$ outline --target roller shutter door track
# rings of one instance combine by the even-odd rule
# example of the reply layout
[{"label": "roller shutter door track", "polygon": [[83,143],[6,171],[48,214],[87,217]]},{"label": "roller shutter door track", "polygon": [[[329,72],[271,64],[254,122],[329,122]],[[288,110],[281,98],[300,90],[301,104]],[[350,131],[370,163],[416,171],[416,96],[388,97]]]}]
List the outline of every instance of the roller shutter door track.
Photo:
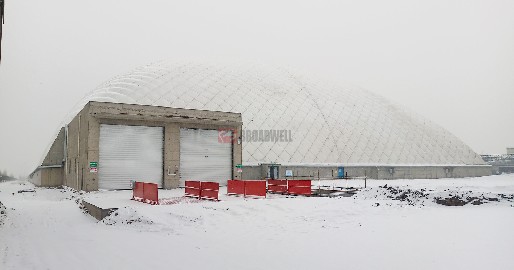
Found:
[{"label": "roller shutter door track", "polygon": [[181,128],[180,131],[180,184],[184,185],[184,180],[213,181],[222,184],[226,184],[228,180],[232,178],[232,143],[223,143],[218,141],[218,130],[190,129]]},{"label": "roller shutter door track", "polygon": [[131,181],[139,181],[155,183],[162,187],[163,179],[163,154],[164,136],[163,127],[132,126],[122,125],[114,125],[100,124],[99,158],[98,170],[99,176],[99,189],[105,189],[109,190],[120,189],[131,189]]}]

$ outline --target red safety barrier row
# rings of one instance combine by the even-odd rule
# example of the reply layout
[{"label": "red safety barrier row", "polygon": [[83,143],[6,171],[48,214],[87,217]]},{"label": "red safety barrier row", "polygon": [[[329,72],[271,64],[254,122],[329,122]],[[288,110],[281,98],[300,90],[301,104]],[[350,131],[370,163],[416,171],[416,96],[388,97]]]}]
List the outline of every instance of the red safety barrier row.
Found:
[{"label": "red safety barrier row", "polygon": [[219,183],[215,182],[188,181],[185,181],[185,196],[190,197],[201,199],[214,200],[218,201],[219,189]]},{"label": "red safety barrier row", "polygon": [[311,194],[311,180],[287,180],[288,182],[287,194],[298,195],[303,195],[310,196]]},{"label": "red safety barrier row", "polygon": [[134,182],[133,191],[133,198],[131,199],[138,201],[151,204],[153,205],[157,205],[159,204],[158,193],[158,185],[154,183]]},{"label": "red safety barrier row", "polygon": [[283,194],[287,193],[287,180],[277,180],[269,179],[268,182],[268,192],[275,193],[279,193]]},{"label": "red safety barrier row", "polygon": [[200,198],[201,181],[185,181],[185,196],[189,197]]},{"label": "red safety barrier row", "polygon": [[245,181],[241,180],[228,180],[227,185],[227,195],[243,195],[244,197],[249,196],[261,196],[266,197],[266,181],[252,180]]},{"label": "red safety barrier row", "polygon": [[302,195],[311,196],[311,180],[278,180],[268,179],[268,192],[273,193],[287,194],[296,195]]},{"label": "red safety barrier row", "polygon": [[245,196],[261,196],[266,197],[266,181],[245,181]]},{"label": "red safety barrier row", "polygon": [[245,181],[241,180],[228,180],[227,183],[227,194],[230,195],[244,195],[245,193]]},{"label": "red safety barrier row", "polygon": [[133,200],[142,201],[144,200],[144,183],[142,182],[134,182],[133,191]]},{"label": "red safety barrier row", "polygon": [[154,183],[144,183],[144,196],[145,202],[150,204],[157,205],[159,204],[158,193],[158,185]]},{"label": "red safety barrier row", "polygon": [[213,200],[218,201],[219,189],[219,183],[215,182],[201,182],[200,199],[202,199]]}]

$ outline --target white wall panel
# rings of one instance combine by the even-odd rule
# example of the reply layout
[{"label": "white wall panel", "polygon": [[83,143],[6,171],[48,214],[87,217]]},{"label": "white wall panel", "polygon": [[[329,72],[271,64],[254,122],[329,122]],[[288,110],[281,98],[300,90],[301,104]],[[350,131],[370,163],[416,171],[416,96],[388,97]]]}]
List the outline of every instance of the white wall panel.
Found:
[{"label": "white wall panel", "polygon": [[162,188],[163,176],[163,135],[164,137],[163,127],[132,126],[120,125],[111,125],[101,124],[100,129],[99,160],[98,166],[99,182],[99,189],[131,189],[131,181],[138,181],[156,183]]},{"label": "white wall panel", "polygon": [[180,129],[180,182],[182,186],[186,180],[213,181],[226,184],[227,180],[232,178],[232,143],[223,143],[218,141],[218,130],[188,129]]}]

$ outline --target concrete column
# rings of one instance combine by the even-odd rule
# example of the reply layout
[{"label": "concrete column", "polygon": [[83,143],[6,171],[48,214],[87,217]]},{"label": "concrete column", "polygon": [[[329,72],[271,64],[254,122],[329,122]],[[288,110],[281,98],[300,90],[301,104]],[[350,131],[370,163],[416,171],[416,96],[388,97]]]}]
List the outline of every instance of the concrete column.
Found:
[{"label": "concrete column", "polygon": [[242,128],[237,126],[236,130],[237,134],[237,138],[233,141],[233,162],[232,166],[233,174],[233,178],[236,179],[241,180],[242,178],[242,172],[238,172],[236,167],[234,167],[238,164],[242,164],[242,143],[243,143],[241,139],[242,132]]},{"label": "concrete column", "polygon": [[88,115],[88,119],[87,126],[88,130],[87,145],[87,149],[86,159],[83,165],[84,167],[84,172],[83,185],[85,191],[91,191],[98,190],[98,172],[89,172],[89,166],[90,162],[99,162],[99,150],[100,128],[99,120],[95,118]]},{"label": "concrete column", "polygon": [[164,189],[171,189],[179,187],[180,146],[180,126],[176,123],[167,123],[164,127]]}]

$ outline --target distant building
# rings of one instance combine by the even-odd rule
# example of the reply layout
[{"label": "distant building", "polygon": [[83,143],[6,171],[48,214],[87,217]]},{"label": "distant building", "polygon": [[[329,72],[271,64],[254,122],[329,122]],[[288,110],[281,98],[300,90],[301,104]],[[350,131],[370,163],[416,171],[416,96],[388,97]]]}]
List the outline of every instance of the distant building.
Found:
[{"label": "distant building", "polygon": [[492,165],[492,174],[514,173],[514,148],[507,148],[507,154],[503,155],[482,155],[483,160],[487,162],[488,164]]}]

